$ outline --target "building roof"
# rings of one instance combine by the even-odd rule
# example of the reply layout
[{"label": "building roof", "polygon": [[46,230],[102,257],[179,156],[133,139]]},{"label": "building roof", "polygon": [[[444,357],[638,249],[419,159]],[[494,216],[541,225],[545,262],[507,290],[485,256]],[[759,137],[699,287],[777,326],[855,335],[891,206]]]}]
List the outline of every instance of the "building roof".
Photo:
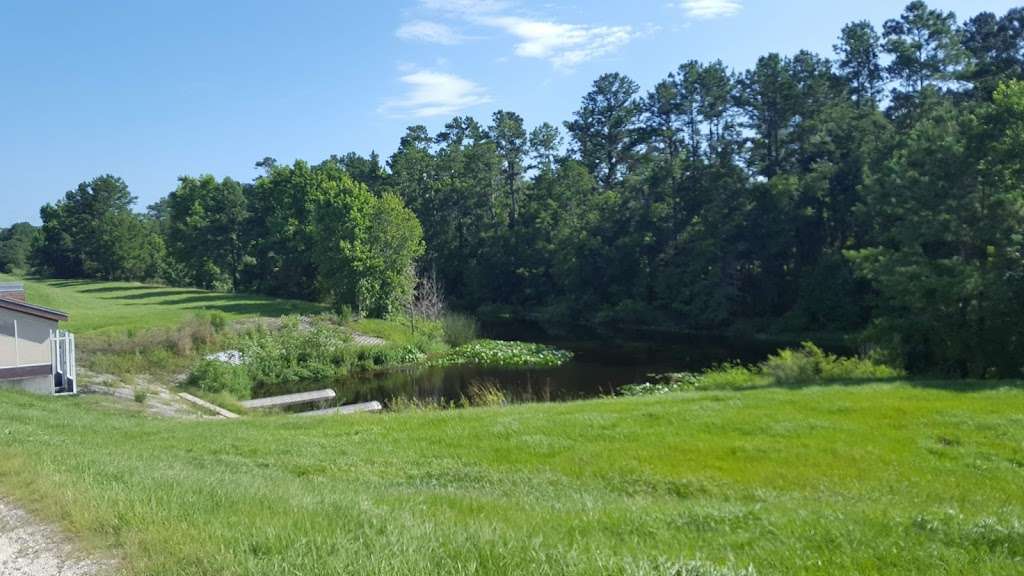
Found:
[{"label": "building roof", "polygon": [[69,319],[68,314],[57,310],[0,297],[0,309],[4,309],[22,313],[53,321],[65,321]]}]

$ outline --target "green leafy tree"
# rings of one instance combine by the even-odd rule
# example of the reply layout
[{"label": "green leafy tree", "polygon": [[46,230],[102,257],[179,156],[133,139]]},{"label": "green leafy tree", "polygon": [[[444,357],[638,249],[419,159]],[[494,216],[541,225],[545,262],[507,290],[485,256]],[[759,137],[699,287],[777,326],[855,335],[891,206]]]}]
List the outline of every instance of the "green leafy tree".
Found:
[{"label": "green leafy tree", "polygon": [[594,82],[592,90],[585,95],[580,109],[574,113],[574,119],[564,123],[572,137],[581,160],[596,178],[603,188],[607,189],[619,182],[635,158],[636,132],[642,104],[635,98],[640,88],[632,79],[617,73],[602,75]]},{"label": "green leafy tree", "polygon": [[1001,17],[989,12],[983,12],[966,22],[963,31],[963,45],[970,57],[969,63],[965,68],[962,78],[974,84],[976,90],[982,98],[988,98],[1001,82],[1024,79],[1024,8],[1012,8],[1008,13]]},{"label": "green leafy tree", "polygon": [[338,308],[347,307],[356,312],[382,318],[405,309],[412,297],[415,286],[415,262],[424,252],[421,227],[415,216],[396,195],[389,193],[375,198],[365,186],[354,181],[346,174],[340,174],[323,188],[317,198],[316,215],[317,226],[316,255],[320,272],[320,286]]},{"label": "green leafy tree", "polygon": [[843,28],[840,38],[834,49],[839,58],[837,65],[848,85],[851,92],[859,106],[875,106],[881,94],[884,77],[884,69],[880,61],[881,39],[872,24],[866,20],[849,24]]},{"label": "green leafy tree", "polygon": [[784,170],[790,156],[791,146],[788,137],[798,113],[799,87],[791,74],[786,62],[777,54],[771,54],[759,59],[754,69],[747,72],[738,82],[738,103],[747,119],[746,126],[755,136],[750,139],[749,153],[752,166],[764,177],[771,178]]},{"label": "green leafy tree", "polygon": [[516,113],[498,110],[492,117],[492,124],[488,130],[489,136],[493,141],[498,155],[501,160],[501,170],[510,204],[509,222],[511,226],[515,227],[519,214],[519,195],[522,184],[528,150],[528,136],[523,124],[523,118]]},{"label": "green leafy tree", "polygon": [[312,167],[304,161],[297,161],[292,165],[279,165],[275,162],[266,164],[266,174],[257,179],[253,186],[246,190],[247,206],[250,217],[246,225],[247,236],[243,240],[248,247],[248,257],[240,276],[240,285],[254,291],[281,296],[310,299],[317,298],[317,271],[314,259],[314,209],[315,199],[325,179],[325,171],[341,169],[330,163],[330,167]]},{"label": "green leafy tree", "polygon": [[41,242],[41,229],[26,222],[17,223],[6,229],[0,229],[0,272],[27,271],[33,249]]},{"label": "green leafy tree", "polygon": [[892,57],[887,69],[891,77],[902,85],[902,92],[906,94],[920,93],[927,85],[955,80],[964,61],[964,54],[955,14],[931,8],[922,0],[915,0],[907,5],[900,17],[886,21],[883,28],[884,50]]},{"label": "green leafy tree", "polygon": [[211,174],[198,177],[181,177],[177,188],[167,199],[167,245],[170,255],[185,269],[190,284],[209,289],[238,289],[240,282],[239,277],[247,249],[245,241],[248,218],[247,200],[240,184],[227,177],[219,183]]},{"label": "green leafy tree", "polygon": [[104,175],[82,183],[55,204],[47,204],[41,210],[43,240],[32,256],[35,266],[48,274],[59,277],[91,277],[123,280],[151,278],[159,268],[157,263],[162,254],[162,245],[153,229],[142,221],[142,217],[131,211],[136,199],[129,191],[127,184],[121,179],[111,175]]},{"label": "green leafy tree", "polygon": [[974,110],[959,110],[949,102],[930,101],[921,119],[908,133],[893,156],[868,184],[866,209],[878,224],[878,245],[852,252],[851,257],[880,293],[871,338],[900,356],[913,371],[936,370],[966,376],[1013,376],[1019,374],[1024,358],[1018,279],[1024,271],[1024,191],[1020,184],[1024,169],[1019,151],[1024,142],[1024,84],[1014,82],[997,89],[993,104]]}]

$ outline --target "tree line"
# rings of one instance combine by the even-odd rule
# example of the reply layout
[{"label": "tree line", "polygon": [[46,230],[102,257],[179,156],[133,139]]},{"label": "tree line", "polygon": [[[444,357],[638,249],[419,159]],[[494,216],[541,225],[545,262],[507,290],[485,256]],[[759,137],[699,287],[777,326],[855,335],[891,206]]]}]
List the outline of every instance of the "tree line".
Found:
[{"label": "tree line", "polygon": [[349,153],[314,164],[261,160],[253,183],[184,176],[175,191],[140,215],[123,180],[106,175],[84,183],[41,211],[43,225],[25,258],[40,272],[56,276],[162,280],[175,284],[326,300],[361,313],[386,316],[411,299],[418,276],[429,275],[461,307],[540,312],[547,317],[680,326],[686,329],[856,333],[911,370],[974,376],[1016,376],[1024,365],[1024,213],[1024,9],[979,14],[961,23],[954,15],[915,0],[879,30],[866,20],[843,27],[831,57],[804,51],[788,56],[768,53],[747,71],[732,71],[721,62],[685,62],[646,92],[625,74],[611,73],[598,77],[572,117],[560,126],[544,123],[531,127],[516,113],[500,109],[484,124],[469,116],[456,116],[437,133],[412,125],[388,160]]}]

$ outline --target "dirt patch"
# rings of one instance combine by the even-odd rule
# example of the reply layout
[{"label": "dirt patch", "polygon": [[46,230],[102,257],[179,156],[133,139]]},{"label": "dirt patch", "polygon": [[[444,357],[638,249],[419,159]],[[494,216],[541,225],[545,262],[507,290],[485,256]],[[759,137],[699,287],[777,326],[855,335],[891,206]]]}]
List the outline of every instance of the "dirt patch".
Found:
[{"label": "dirt patch", "polygon": [[74,550],[67,536],[55,528],[38,522],[23,511],[0,498],[0,575],[7,576],[95,576],[112,573],[113,563],[86,557]]},{"label": "dirt patch", "polygon": [[[178,418],[200,418],[204,415],[196,411],[193,405],[181,400],[178,396],[162,386],[152,385],[144,385],[116,387],[105,386],[96,384],[85,384],[81,390],[84,394],[99,394],[111,396],[119,401],[122,406],[143,409],[150,414],[163,417]],[[144,391],[144,395],[136,396],[140,390]]]}]

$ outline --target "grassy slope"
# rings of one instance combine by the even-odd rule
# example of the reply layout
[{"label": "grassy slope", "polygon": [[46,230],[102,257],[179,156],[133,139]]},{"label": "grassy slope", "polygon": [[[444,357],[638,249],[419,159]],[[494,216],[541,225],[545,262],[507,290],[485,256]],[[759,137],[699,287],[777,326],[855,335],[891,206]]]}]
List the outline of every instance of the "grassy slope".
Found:
[{"label": "grassy slope", "polygon": [[187,288],[176,288],[127,282],[107,282],[84,280],[27,280],[0,274],[0,281],[19,281],[24,283],[30,303],[56,308],[68,312],[72,319],[62,327],[81,335],[96,333],[114,333],[156,327],[174,326],[196,313],[219,311],[231,319],[249,316],[268,316],[273,317],[289,314],[323,312],[323,306],[306,302],[278,299],[262,296],[220,293]]},{"label": "grassy slope", "polygon": [[95,398],[50,399],[0,392],[0,489],[99,544],[121,550],[131,574],[671,574],[662,563],[699,558],[717,565],[754,566],[760,574],[833,573],[1005,574],[1024,571],[1024,395],[1021,387],[953,391],[900,384],[691,394],[490,409],[317,419],[287,417],[201,422],[159,420],[106,408]]}]

